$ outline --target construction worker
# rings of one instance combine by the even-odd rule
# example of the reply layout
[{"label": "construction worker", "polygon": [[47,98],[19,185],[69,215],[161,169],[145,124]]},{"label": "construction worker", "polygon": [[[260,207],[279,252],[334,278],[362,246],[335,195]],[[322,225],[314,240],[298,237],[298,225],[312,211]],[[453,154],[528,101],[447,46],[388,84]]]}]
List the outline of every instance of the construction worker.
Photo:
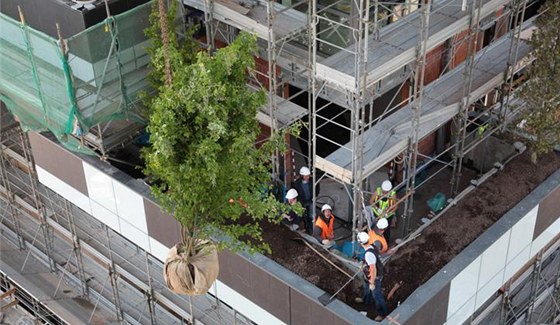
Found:
[{"label": "construction worker", "polygon": [[368,234],[369,238],[368,245],[375,246],[378,250],[380,254],[385,254],[388,249],[388,245],[386,240],[383,235],[385,231],[389,226],[388,222],[386,218],[382,218],[377,221],[376,226],[371,229]]},{"label": "construction worker", "polygon": [[376,306],[377,316],[374,320],[379,321],[383,320],[386,316],[388,312],[388,308],[382,293],[383,266],[380,257],[379,250],[373,245],[368,244],[370,240],[369,235],[363,231],[357,234],[357,240],[365,251],[364,258],[362,264],[363,277],[364,281],[363,288],[363,298],[356,298],[356,302],[362,302],[366,305],[374,301]]},{"label": "construction worker", "polygon": [[[299,200],[305,209],[304,222],[305,227],[306,231],[309,235],[313,235],[313,226],[314,222],[315,210],[313,207],[313,189],[314,183],[311,177],[311,172],[308,167],[302,166],[299,172],[300,176],[293,185],[293,188],[296,189],[299,194]],[[316,194],[320,193],[319,192],[319,185],[316,186]]]},{"label": "construction worker", "polygon": [[396,205],[397,200],[396,193],[393,189],[391,181],[385,180],[380,187],[377,188],[375,192],[370,201],[371,209],[376,220],[378,220],[382,218],[386,218],[389,224],[384,233],[384,237],[386,238],[387,242],[390,242],[390,237],[391,227],[396,220],[397,219],[392,217],[396,214],[397,203]]},{"label": "construction worker", "polygon": [[[287,225],[290,229],[294,231],[299,229],[299,224],[301,221],[301,217],[292,209],[286,214],[282,215],[283,219],[280,223]],[[293,206],[298,202],[298,191],[292,188],[286,193],[285,197],[287,201],[288,205]]]},{"label": "construction worker", "polygon": [[329,204],[324,204],[321,209],[321,213],[319,215],[316,219],[314,228],[313,232],[313,236],[322,244],[329,247],[335,244],[334,239],[334,216],[332,213],[332,208]]}]

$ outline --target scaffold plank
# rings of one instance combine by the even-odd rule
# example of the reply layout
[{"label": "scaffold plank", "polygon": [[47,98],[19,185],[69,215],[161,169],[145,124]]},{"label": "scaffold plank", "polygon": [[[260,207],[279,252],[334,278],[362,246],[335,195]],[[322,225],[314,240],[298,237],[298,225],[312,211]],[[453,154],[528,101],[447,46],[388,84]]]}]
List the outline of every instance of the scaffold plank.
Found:
[{"label": "scaffold plank", "polygon": [[[214,2],[214,7],[213,18],[219,21],[235,27],[241,30],[252,32],[262,39],[269,40],[269,30],[267,12],[268,1],[262,1],[250,2],[235,0],[223,0]],[[273,12],[277,13],[271,27],[276,41],[297,32],[305,29],[307,25],[307,14],[286,7],[278,3],[271,2]],[[184,4],[202,11],[206,11],[205,0],[183,0]],[[240,7],[247,10],[241,10]]]},{"label": "scaffold plank", "polygon": [[[407,148],[412,126],[412,104],[409,104],[376,124],[364,132],[363,169],[362,174],[366,178]],[[426,87],[420,115],[419,139],[423,138],[436,130],[449,121],[458,114],[463,95],[465,63],[464,63]],[[507,36],[497,41],[477,54],[472,74],[472,83],[469,101],[471,103],[488,93],[503,82],[503,73],[507,67],[508,55],[512,41],[511,37]],[[348,143],[323,159],[321,163],[314,166],[328,172],[340,170],[352,170],[353,157],[347,153],[352,143]],[[518,52],[518,61],[524,62],[531,49],[526,42],[520,41]],[[334,172],[333,176],[344,182],[348,182],[348,177],[339,177],[340,172]],[[530,23],[526,23],[525,28],[530,28]]]},{"label": "scaffold plank", "polygon": [[[385,27],[380,31],[379,40],[375,39],[376,35],[370,35],[368,41],[369,47],[367,61],[367,82],[368,87],[406,65],[412,63],[416,57],[416,49],[421,16],[417,11],[396,22]],[[461,10],[462,0],[450,0],[433,3],[430,15],[429,35],[427,47],[428,52],[446,40],[467,28],[469,23],[469,12]],[[350,46],[346,50],[338,53],[317,64],[317,77],[321,80],[344,89],[356,91],[356,87],[352,90],[351,86],[356,84],[355,79],[355,61],[353,57],[356,51],[354,47]],[[493,13],[510,0],[491,0],[483,3],[480,12],[481,17],[485,17]],[[471,4],[474,0],[469,0],[467,4]],[[398,54],[387,56],[386,53]]]},{"label": "scaffold plank", "polygon": [[[278,106],[275,112],[275,116],[277,120],[278,125],[276,126],[280,129],[284,129],[303,117],[307,114],[307,110],[304,108],[288,100],[275,95],[274,94],[276,102]],[[268,105],[261,107],[257,115],[257,119],[263,124],[269,127],[273,126],[272,125],[272,120],[268,106]]]}]

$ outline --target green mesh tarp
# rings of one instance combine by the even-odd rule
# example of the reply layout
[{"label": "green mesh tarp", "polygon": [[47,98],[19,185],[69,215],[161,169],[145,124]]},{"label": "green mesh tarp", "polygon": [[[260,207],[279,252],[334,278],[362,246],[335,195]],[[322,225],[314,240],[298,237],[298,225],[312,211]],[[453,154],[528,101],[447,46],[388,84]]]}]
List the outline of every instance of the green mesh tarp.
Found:
[{"label": "green mesh tarp", "polygon": [[80,143],[77,138],[92,127],[100,123],[122,119],[139,119],[136,113],[140,107],[139,93],[150,88],[147,78],[149,58],[146,52],[149,42],[143,32],[149,23],[148,19],[152,3],[147,3],[127,12],[110,18],[62,42],[0,13],[0,98],[19,121],[25,129],[39,131],[50,130],[62,143],[75,150],[80,149]]}]

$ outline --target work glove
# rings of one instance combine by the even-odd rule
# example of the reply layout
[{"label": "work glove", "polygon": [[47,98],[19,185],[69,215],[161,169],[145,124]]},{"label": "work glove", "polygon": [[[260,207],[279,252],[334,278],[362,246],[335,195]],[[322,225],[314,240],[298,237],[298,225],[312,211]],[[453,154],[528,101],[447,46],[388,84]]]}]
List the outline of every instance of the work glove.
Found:
[{"label": "work glove", "polygon": [[371,283],[370,282],[369,287],[370,291],[374,291],[375,289],[375,284]]},{"label": "work glove", "polygon": [[322,242],[322,244],[326,246],[331,245],[331,241],[328,239],[323,239]]}]

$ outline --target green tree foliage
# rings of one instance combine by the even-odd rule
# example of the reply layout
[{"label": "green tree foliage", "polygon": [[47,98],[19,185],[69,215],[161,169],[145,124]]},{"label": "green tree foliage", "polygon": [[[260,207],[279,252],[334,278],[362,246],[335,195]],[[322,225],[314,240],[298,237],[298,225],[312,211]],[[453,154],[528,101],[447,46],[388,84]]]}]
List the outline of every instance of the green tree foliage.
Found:
[{"label": "green tree foliage", "polygon": [[533,152],[533,158],[536,162],[536,156],[552,151],[555,145],[560,144],[560,22],[560,1],[554,0],[548,0],[541,9],[541,15],[537,20],[537,28],[530,41],[534,49],[535,60],[529,70],[529,80],[520,91],[520,98],[526,103],[528,110],[527,114],[523,117],[525,121],[525,128],[532,134],[533,138],[529,145]]},{"label": "green tree foliage", "polygon": [[[177,1],[170,1],[170,6],[166,14],[165,19],[166,24],[170,30],[166,34],[166,38],[169,44],[169,48],[167,54],[174,63],[172,66],[172,76],[174,71],[180,68],[185,64],[190,64],[194,61],[198,49],[198,45],[192,37],[196,28],[191,28],[186,30],[185,37],[179,42],[177,35],[174,30],[178,28],[177,21],[182,23],[182,19],[177,19],[176,13]],[[165,65],[163,39],[161,29],[158,1],[154,1],[154,6],[149,18],[150,26],[144,31],[146,36],[150,38],[152,45],[147,50],[151,58],[152,70],[150,74],[150,78],[153,86],[157,89],[165,83]]]},{"label": "green tree foliage", "polygon": [[[183,227],[183,243],[188,250],[194,238],[203,239],[224,234],[233,239],[225,244],[232,248],[240,248],[239,239],[250,241],[249,248],[270,250],[263,241],[258,221],[264,218],[275,219],[284,206],[270,194],[270,171],[267,165],[273,151],[281,142],[281,136],[276,135],[265,145],[258,148],[254,145],[261,130],[256,119],[257,109],[266,103],[264,91],[252,92],[246,85],[247,72],[254,67],[254,56],[257,50],[255,37],[246,33],[241,33],[232,44],[210,55],[205,51],[185,52],[186,48],[192,49],[192,42],[182,47],[174,36],[169,35],[169,53],[165,53],[160,39],[158,11],[154,10],[151,27],[147,32],[155,40],[151,53],[154,80],[157,85],[157,95],[147,100],[150,111],[148,127],[151,145],[142,153],[146,163],[145,173],[155,180],[151,190],[164,209],[173,214]],[[166,54],[170,60],[172,68],[172,83],[166,83],[164,62]],[[240,223],[240,216],[244,216],[244,221]]]}]

